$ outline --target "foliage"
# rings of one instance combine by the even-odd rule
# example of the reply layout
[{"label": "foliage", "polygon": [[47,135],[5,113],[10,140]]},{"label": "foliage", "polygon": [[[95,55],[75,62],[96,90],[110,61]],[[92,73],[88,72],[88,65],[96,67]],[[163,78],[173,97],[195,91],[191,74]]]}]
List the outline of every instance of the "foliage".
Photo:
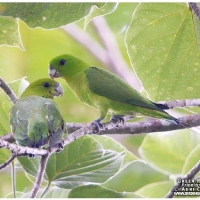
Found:
[{"label": "foliage", "polygon": [[[31,82],[39,78],[48,77],[47,68],[49,60],[60,54],[67,53],[73,54],[94,65],[107,68],[93,56],[86,48],[76,41],[60,27],[73,22],[103,46],[101,41],[92,23],[93,18],[103,15],[114,34],[121,52],[128,65],[130,57],[131,64],[130,69],[134,70],[142,84],[147,95],[154,101],[190,98],[198,98],[200,82],[198,78],[200,74],[199,45],[199,33],[200,23],[191,11],[186,3],[61,3],[0,3],[0,46],[0,76],[9,83],[15,93],[19,96],[28,83],[23,77],[27,75],[27,80]],[[199,147],[200,136],[187,130],[135,136],[116,136],[112,139],[105,136],[89,135],[82,137],[68,145],[60,153],[52,154],[48,162],[44,180],[37,197],[42,195],[45,189],[49,189],[43,196],[49,198],[84,197],[88,198],[119,197],[164,197],[173,186],[175,177],[183,175],[189,171],[200,158]],[[64,116],[66,122],[90,122],[98,117],[98,112],[80,103],[63,81],[59,79],[65,91],[64,98],[55,100]],[[32,188],[38,168],[40,157],[38,156],[34,159],[20,158],[15,162],[16,170],[16,179],[17,197],[28,197]],[[0,136],[10,132],[9,121],[9,111],[12,106],[4,92],[0,90]],[[0,197],[12,197],[10,174],[7,169],[0,171],[1,177],[0,184],[7,186],[0,188]],[[0,165],[10,157],[8,149],[0,149]]]}]

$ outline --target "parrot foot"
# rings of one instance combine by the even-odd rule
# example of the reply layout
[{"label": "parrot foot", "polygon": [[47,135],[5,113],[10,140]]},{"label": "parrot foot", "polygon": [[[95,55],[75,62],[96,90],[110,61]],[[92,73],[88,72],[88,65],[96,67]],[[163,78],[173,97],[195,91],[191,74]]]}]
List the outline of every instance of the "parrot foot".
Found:
[{"label": "parrot foot", "polygon": [[103,119],[100,118],[96,120],[95,120],[90,124],[95,126],[95,129],[93,129],[92,134],[96,134],[99,133],[100,129],[103,128],[103,124],[99,122]]},{"label": "parrot foot", "polygon": [[118,122],[124,124],[125,120],[124,121],[123,115],[112,115],[110,119],[110,122],[117,123]]},{"label": "parrot foot", "polygon": [[58,143],[57,147],[59,148],[56,150],[56,153],[58,153],[62,150],[63,150],[64,147],[63,146],[61,143]]},{"label": "parrot foot", "polygon": [[33,154],[28,154],[28,158],[31,159],[29,158],[34,158],[36,156]]}]

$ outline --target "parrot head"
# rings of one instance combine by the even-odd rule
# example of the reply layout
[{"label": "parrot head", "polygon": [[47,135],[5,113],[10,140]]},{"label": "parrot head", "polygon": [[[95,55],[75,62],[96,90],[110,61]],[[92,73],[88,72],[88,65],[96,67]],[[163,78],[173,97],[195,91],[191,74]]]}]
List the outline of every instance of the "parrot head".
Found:
[{"label": "parrot head", "polygon": [[54,58],[50,61],[48,71],[49,75],[52,79],[60,77],[62,77],[66,79],[67,77],[71,77],[76,73],[86,68],[86,65],[88,68],[88,65],[81,60],[69,54],[64,54],[59,56],[58,56]]},{"label": "parrot head", "polygon": [[63,95],[63,90],[59,83],[51,79],[47,78],[42,78],[44,79],[40,79],[31,83],[22,94],[21,97],[31,95],[40,96],[45,98],[49,98],[53,99],[55,95],[56,96]]}]

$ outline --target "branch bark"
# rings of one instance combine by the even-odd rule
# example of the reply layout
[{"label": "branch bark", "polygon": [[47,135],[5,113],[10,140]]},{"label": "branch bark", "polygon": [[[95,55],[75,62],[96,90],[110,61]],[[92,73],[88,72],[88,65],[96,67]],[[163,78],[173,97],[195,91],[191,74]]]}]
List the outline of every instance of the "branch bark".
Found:
[{"label": "branch bark", "polygon": [[16,153],[12,153],[10,158],[2,164],[0,166],[0,170],[1,170],[9,165],[17,156],[17,154]]},{"label": "branch bark", "polygon": [[18,99],[14,92],[12,90],[8,85],[9,84],[6,84],[4,80],[0,77],[0,86],[4,91],[10,99],[10,102],[11,100],[12,104],[15,104],[16,103]]},{"label": "branch bark", "polygon": [[191,2],[189,3],[188,3],[191,9],[192,10],[193,10],[195,14],[199,21],[200,19],[200,10],[197,4],[198,3]]},{"label": "branch bark", "polygon": [[[200,161],[198,161],[194,167],[184,176],[180,179],[183,180],[193,179],[197,174],[200,170]],[[182,186],[182,182],[180,181],[178,181],[177,184],[176,183],[172,189],[171,187],[171,189],[165,197],[166,198],[172,198],[174,195],[174,189],[181,188]],[[177,191],[176,189],[175,191]]]},{"label": "branch bark", "polygon": [[36,197],[38,192],[43,179],[46,167],[46,165],[48,161],[48,159],[50,155],[50,153],[46,153],[48,154],[42,156],[39,167],[38,172],[35,183],[30,195],[30,198],[34,198]]}]

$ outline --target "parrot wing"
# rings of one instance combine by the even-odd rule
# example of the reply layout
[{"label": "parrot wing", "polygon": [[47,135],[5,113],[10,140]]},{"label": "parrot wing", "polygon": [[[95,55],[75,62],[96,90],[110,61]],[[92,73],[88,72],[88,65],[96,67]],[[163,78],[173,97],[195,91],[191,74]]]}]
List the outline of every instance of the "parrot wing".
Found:
[{"label": "parrot wing", "polygon": [[95,67],[91,67],[84,71],[85,72],[89,85],[90,90],[94,93],[112,100],[119,102],[130,104],[132,105],[155,110],[163,112],[163,110],[156,106],[155,105],[154,103],[149,100],[145,98],[138,92],[132,88],[120,78],[112,73],[100,68]]},{"label": "parrot wing", "polygon": [[14,136],[19,145],[23,146],[36,147],[43,146],[49,141],[51,146],[58,144],[62,139],[63,132],[65,131],[65,124],[63,119],[56,105],[53,100],[36,96],[28,96],[21,99],[15,104],[11,110],[10,115],[10,122]]},{"label": "parrot wing", "polygon": [[52,147],[56,145],[61,142],[63,137],[63,133],[67,133],[67,129],[63,118],[62,117],[58,109],[56,104],[52,101],[53,102],[47,102],[45,105],[46,109],[48,113],[48,115],[46,115],[47,124],[49,129],[50,135],[50,141],[49,146]]}]

